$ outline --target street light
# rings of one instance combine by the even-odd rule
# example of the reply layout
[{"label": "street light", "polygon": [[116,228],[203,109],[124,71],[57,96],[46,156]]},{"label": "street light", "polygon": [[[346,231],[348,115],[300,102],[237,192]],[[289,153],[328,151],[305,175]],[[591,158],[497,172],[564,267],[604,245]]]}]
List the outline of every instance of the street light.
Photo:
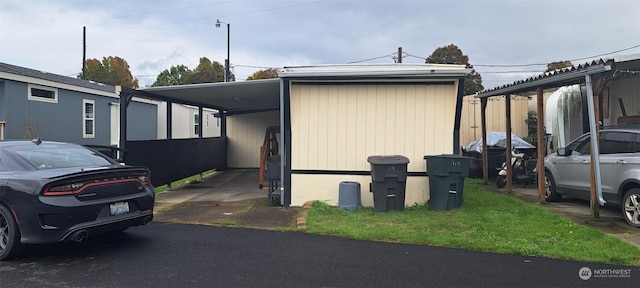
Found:
[{"label": "street light", "polygon": [[227,28],[227,58],[225,61],[225,82],[230,82],[230,55],[229,57],[230,49],[230,24],[225,22],[221,22],[218,18],[215,24],[216,28],[220,28],[221,24],[226,24]]}]

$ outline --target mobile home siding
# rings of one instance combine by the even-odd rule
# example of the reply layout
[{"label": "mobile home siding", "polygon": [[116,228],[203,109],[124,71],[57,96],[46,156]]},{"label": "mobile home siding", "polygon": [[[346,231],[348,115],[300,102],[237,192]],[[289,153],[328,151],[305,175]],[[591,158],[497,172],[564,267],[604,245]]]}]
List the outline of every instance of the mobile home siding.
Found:
[{"label": "mobile home siding", "polygon": [[[57,90],[57,103],[37,101],[28,99],[29,84],[24,82],[5,80],[0,99],[1,112],[0,119],[6,122],[5,139],[21,139],[39,136],[42,140],[70,142],[82,144],[110,145],[111,119],[109,103],[117,103],[119,99],[113,98],[52,87]],[[151,123],[156,120],[157,111],[156,105],[144,103],[131,102],[128,112],[130,129],[128,137],[135,139],[155,139],[157,122]],[[95,138],[83,138],[83,115],[84,111],[83,100],[90,100],[95,102]]]},{"label": "mobile home siding", "polygon": [[279,111],[271,111],[249,114],[235,115],[227,117],[228,156],[227,163],[228,167],[233,168],[258,168],[260,160],[260,148],[263,144],[266,131],[269,126],[279,126]]},{"label": "mobile home siding", "polygon": [[[131,101],[127,110],[127,140],[131,141],[146,140],[154,140],[158,139],[157,132],[158,121],[157,116],[157,105],[148,103]],[[107,133],[106,137],[109,137],[108,130],[109,132],[109,122],[107,122],[105,129]],[[109,110],[104,110],[106,114]]]},{"label": "mobile home siding", "polygon": [[424,204],[428,199],[428,180],[424,155],[452,154],[457,88],[456,80],[446,84],[408,83],[394,84],[382,83],[321,85],[294,83],[291,87],[291,164],[293,172],[291,179],[292,194],[291,206],[300,206],[310,199],[325,201],[333,205],[338,202],[338,188],[341,181],[354,181],[360,183],[363,206],[373,207],[373,197],[368,188],[371,181],[370,168],[367,158],[373,155],[402,155],[410,159],[407,172],[414,174],[406,179],[405,205]]},{"label": "mobile home siding", "polygon": [[[470,96],[464,97],[461,119],[460,133],[461,145],[465,145],[472,141],[478,140],[482,137],[481,116],[481,106],[480,99]],[[525,96],[511,96],[511,117],[512,133],[522,138],[528,136],[528,128],[525,121],[528,116],[528,105],[529,99]],[[486,119],[487,131],[506,131],[505,110],[505,97],[493,97],[488,99],[486,110]]]},{"label": "mobile home siding", "polygon": [[291,94],[292,144],[292,170],[369,171],[370,167],[366,157],[374,155],[403,155],[411,160],[408,167],[409,172],[424,172],[426,167],[423,156],[433,154],[452,153],[453,138],[452,136],[456,99],[455,85],[386,85],[368,84],[346,85],[299,85],[293,85]]},{"label": "mobile home siding", "polygon": [[612,82],[607,100],[608,100],[607,104],[609,112],[604,121],[606,125],[614,125],[618,124],[618,118],[622,116],[622,111],[618,102],[622,98],[627,116],[640,116],[640,81],[636,78],[623,78]]}]

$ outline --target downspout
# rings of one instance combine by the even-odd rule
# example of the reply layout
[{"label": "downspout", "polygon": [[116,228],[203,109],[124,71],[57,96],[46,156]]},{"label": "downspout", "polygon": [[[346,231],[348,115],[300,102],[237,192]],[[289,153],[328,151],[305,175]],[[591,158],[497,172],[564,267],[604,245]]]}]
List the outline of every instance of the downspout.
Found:
[{"label": "downspout", "polygon": [[461,77],[458,81],[458,87],[456,105],[455,115],[455,119],[453,133],[453,154],[460,154],[460,147],[461,149],[460,140],[460,132],[461,118],[464,94],[464,77]]},{"label": "downspout", "polygon": [[599,149],[597,149],[598,145],[598,131],[596,130],[595,115],[595,107],[593,97],[593,90],[591,82],[591,77],[588,73],[585,76],[585,82],[587,90],[587,100],[589,116],[590,134],[591,145],[592,155],[592,164],[594,169],[596,196],[598,203],[602,206],[606,205],[606,201],[603,197],[602,193],[601,174],[599,162]]}]

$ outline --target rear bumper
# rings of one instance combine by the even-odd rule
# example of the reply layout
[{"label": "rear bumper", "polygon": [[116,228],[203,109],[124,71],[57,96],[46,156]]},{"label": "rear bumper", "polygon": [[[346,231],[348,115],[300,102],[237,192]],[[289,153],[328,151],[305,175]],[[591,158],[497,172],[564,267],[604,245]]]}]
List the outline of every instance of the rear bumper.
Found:
[{"label": "rear bumper", "polygon": [[[152,220],[155,194],[152,189],[142,193],[107,200],[93,201],[87,203],[79,201],[72,196],[42,197],[34,196],[12,203],[12,209],[16,215],[21,234],[21,244],[40,244],[79,240],[75,237],[80,233],[85,237],[113,231],[123,230],[131,226],[144,225]],[[127,202],[130,209],[128,213],[112,216],[110,212],[110,205],[117,202]]]}]

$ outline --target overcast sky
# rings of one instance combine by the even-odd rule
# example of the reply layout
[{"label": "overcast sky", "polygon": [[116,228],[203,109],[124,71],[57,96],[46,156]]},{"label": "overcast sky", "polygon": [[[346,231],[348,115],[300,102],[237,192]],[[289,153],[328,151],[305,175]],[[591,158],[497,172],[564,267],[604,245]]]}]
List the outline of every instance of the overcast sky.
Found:
[{"label": "overcast sky", "polygon": [[594,59],[640,53],[640,1],[636,0],[433,0],[303,0],[69,0],[0,0],[0,62],[16,65],[62,75],[75,76],[82,70],[83,25],[87,30],[87,58],[121,57],[129,63],[132,73],[143,86],[152,84],[160,72],[174,65],[183,64],[194,69],[202,56],[223,63],[227,53],[227,27],[215,28],[216,19],[230,24],[230,57],[236,79],[243,80],[257,70],[272,67],[360,62],[365,63],[394,63],[398,47],[403,47],[403,63],[422,63],[436,48],[451,44],[459,47],[482,76],[485,88],[491,88],[542,73],[550,61],[568,60],[577,65]]}]

